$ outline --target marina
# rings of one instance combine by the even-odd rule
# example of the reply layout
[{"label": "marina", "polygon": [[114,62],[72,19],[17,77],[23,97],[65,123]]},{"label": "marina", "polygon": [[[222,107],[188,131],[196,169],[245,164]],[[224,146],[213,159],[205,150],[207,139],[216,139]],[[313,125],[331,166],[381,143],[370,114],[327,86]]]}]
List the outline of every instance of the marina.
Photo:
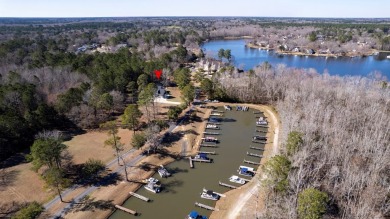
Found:
[{"label": "marina", "polygon": [[[260,154],[249,150],[255,126],[253,114],[241,111],[236,111],[234,106],[234,110],[224,112],[224,119],[219,122],[222,129],[217,131],[220,133],[217,140],[220,144],[214,141],[210,142],[200,141],[199,144],[198,153],[184,158],[164,166],[171,174],[170,177],[162,178],[157,171],[152,177],[157,178],[161,183],[162,187],[160,193],[154,193],[143,187],[135,192],[154,201],[147,202],[132,196],[121,206],[131,209],[136,209],[138,213],[137,218],[151,219],[158,218],[186,218],[192,210],[196,210],[199,215],[208,217],[212,212],[204,208],[194,209],[194,202],[201,203],[210,207],[215,207],[216,201],[202,198],[201,194],[204,188],[222,195],[232,189],[238,189],[251,178],[244,175],[239,175],[237,170],[241,165],[245,165],[242,160],[252,160],[257,162],[257,159],[248,159],[247,151]],[[119,210],[109,217],[115,219],[130,218],[135,217]],[[203,161],[199,162],[191,160],[200,154],[206,154],[208,158],[212,158],[213,162],[208,163]],[[242,180],[235,182],[230,182],[230,176],[235,175]],[[262,145],[254,145],[253,142],[251,146],[262,147]],[[218,137],[216,136],[206,136],[203,138],[210,137]],[[224,110],[221,106],[218,110]],[[253,164],[245,164],[249,167]],[[201,148],[205,145],[210,147]],[[211,154],[215,151],[215,155]]]}]

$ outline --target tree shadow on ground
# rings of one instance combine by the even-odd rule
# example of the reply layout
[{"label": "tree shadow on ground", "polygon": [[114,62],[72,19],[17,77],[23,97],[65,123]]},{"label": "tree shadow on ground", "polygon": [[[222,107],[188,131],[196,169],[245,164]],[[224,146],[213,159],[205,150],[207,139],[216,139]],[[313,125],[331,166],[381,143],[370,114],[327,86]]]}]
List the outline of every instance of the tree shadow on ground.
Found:
[{"label": "tree shadow on ground", "polygon": [[15,181],[16,181],[17,176],[21,173],[19,171],[15,170],[0,169],[0,191],[4,190],[9,186],[13,186]]},{"label": "tree shadow on ground", "polygon": [[139,168],[142,170],[147,171],[153,170],[157,170],[158,167],[155,165],[150,163],[145,162],[141,163],[138,167]]},{"label": "tree shadow on ground", "polygon": [[156,151],[158,155],[159,160],[160,159],[165,159],[167,157],[173,158],[173,159],[177,160],[181,158],[181,155],[172,153],[166,149],[164,148],[160,148]]},{"label": "tree shadow on ground", "polygon": [[0,218],[11,218],[10,216],[14,214],[23,207],[26,206],[26,203],[21,203],[13,201],[12,202],[2,203],[4,204],[0,205]]},{"label": "tree shadow on ground", "polygon": [[25,163],[28,163],[27,159],[26,161],[26,156],[28,152],[24,153],[20,153],[16,154],[1,162],[0,163],[0,167],[1,169],[10,167]]},{"label": "tree shadow on ground", "polygon": [[164,147],[168,147],[172,146],[172,145],[180,140],[184,135],[184,133],[182,132],[177,132],[171,133],[173,132],[169,133],[168,133],[164,135],[162,140],[161,143]]},{"label": "tree shadow on ground", "polygon": [[71,181],[72,179],[73,184],[77,184],[83,186],[89,186],[93,185],[98,186],[104,186],[113,185],[117,184],[117,181],[119,181],[123,180],[121,176],[117,173],[113,172],[114,173],[110,173],[107,169],[102,170],[95,174],[86,174],[84,170],[85,164],[79,164],[75,165],[71,165],[67,170],[68,171],[67,176]]},{"label": "tree shadow on ground", "polygon": [[93,198],[87,197],[87,198],[78,203],[74,205],[73,210],[73,212],[87,211],[104,210],[114,210],[115,208],[114,204],[111,202],[114,200],[95,200],[95,198]]}]

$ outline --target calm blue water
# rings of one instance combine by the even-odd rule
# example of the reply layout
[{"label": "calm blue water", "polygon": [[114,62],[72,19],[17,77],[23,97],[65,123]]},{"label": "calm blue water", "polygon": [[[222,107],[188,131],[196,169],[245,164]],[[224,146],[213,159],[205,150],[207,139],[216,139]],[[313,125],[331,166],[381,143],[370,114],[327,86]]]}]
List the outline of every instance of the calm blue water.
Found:
[{"label": "calm blue water", "polygon": [[343,58],[308,57],[305,56],[279,55],[271,51],[270,52],[263,50],[249,48],[245,47],[245,41],[241,39],[242,40],[218,40],[206,42],[202,45],[205,55],[209,53],[216,57],[218,50],[222,48],[225,49],[231,49],[235,66],[243,69],[248,70],[266,61],[268,61],[272,66],[276,66],[278,64],[284,64],[289,67],[304,68],[312,68],[317,70],[317,72],[322,73],[326,71],[333,75],[354,75],[367,76],[371,73],[376,71],[390,79],[390,59],[386,59],[386,54],[382,54],[379,56],[371,56],[363,58],[358,57],[352,58],[343,57]]}]

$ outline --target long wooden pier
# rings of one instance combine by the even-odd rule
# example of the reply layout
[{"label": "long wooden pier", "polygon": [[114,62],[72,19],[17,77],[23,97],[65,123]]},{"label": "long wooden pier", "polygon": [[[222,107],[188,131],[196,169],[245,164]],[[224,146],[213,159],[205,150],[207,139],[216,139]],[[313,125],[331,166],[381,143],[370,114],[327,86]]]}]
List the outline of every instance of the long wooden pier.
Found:
[{"label": "long wooden pier", "polygon": [[266,141],[252,140],[253,143],[264,144],[268,143]]},{"label": "long wooden pier", "polygon": [[255,132],[263,133],[267,133],[267,131],[259,130],[256,129]]},{"label": "long wooden pier", "polygon": [[223,123],[211,122],[207,122],[207,124],[216,125],[221,125]]},{"label": "long wooden pier", "polygon": [[256,127],[269,128],[268,125],[257,125],[256,123]]},{"label": "long wooden pier", "polygon": [[242,162],[255,165],[260,165],[260,163],[247,160],[243,159],[245,160]]},{"label": "long wooden pier", "polygon": [[231,185],[227,184],[219,181],[219,185],[222,186],[233,189],[236,189],[238,187]]},{"label": "long wooden pier", "polygon": [[149,202],[150,200],[150,199],[146,197],[133,192],[129,192],[129,194],[146,202]]},{"label": "long wooden pier", "polygon": [[199,151],[199,153],[209,154],[214,155],[216,155],[216,152],[215,151],[211,152],[207,151]]},{"label": "long wooden pier", "polygon": [[116,208],[121,210],[130,214],[137,215],[137,212],[133,210],[129,209],[126,208],[119,205],[115,205]]},{"label": "long wooden pier", "polygon": [[194,168],[193,162],[191,157],[189,157],[189,163],[191,168]]},{"label": "long wooden pier", "polygon": [[219,146],[216,144],[200,144],[201,147],[212,147],[216,148]]},{"label": "long wooden pier", "polygon": [[257,150],[259,150],[264,151],[264,149],[259,147],[250,146],[250,149]]},{"label": "long wooden pier", "polygon": [[220,135],[220,133],[216,132],[203,132],[204,135]]},{"label": "long wooden pier", "polygon": [[207,160],[199,159],[192,158],[190,159],[194,162],[200,162],[211,163],[211,159]]},{"label": "long wooden pier", "polygon": [[215,211],[219,211],[220,210],[215,208],[201,203],[195,202],[195,206],[197,206],[201,208],[203,208],[209,210]]},{"label": "long wooden pier", "polygon": [[256,157],[262,158],[262,155],[251,153],[247,152],[247,155],[251,156]]}]

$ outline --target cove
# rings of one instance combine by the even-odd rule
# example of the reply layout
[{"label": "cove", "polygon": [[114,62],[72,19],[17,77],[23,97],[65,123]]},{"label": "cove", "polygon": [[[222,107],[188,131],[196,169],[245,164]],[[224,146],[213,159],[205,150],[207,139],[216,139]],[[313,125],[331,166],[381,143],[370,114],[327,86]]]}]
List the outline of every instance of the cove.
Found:
[{"label": "cove", "polygon": [[[255,122],[256,120],[255,116],[262,116],[262,114],[253,114],[253,108],[246,111],[236,111],[234,107],[232,111],[225,111],[221,121],[220,130],[213,130],[207,129],[207,132],[219,132],[221,135],[213,136],[218,138],[220,142],[217,148],[211,148],[201,147],[200,150],[205,151],[215,151],[217,155],[207,155],[213,159],[213,163],[194,163],[194,168],[190,168],[188,159],[183,159],[172,163],[166,166],[169,171],[173,173],[171,177],[162,179],[157,173],[153,176],[161,181],[163,185],[163,190],[159,194],[154,194],[141,187],[137,193],[150,198],[152,202],[145,202],[131,196],[122,206],[135,210],[141,214],[137,216],[130,215],[121,211],[117,211],[110,217],[111,219],[128,218],[144,218],[148,219],[161,218],[175,218],[182,219],[186,217],[190,211],[195,210],[201,214],[208,217],[211,213],[210,211],[196,207],[193,203],[198,202],[214,207],[216,202],[200,198],[200,194],[204,188],[220,193],[224,193],[230,190],[219,185],[219,181],[232,185],[238,186],[240,185],[229,181],[229,177],[233,175],[237,175],[243,178],[250,178],[238,175],[237,170],[240,165],[257,168],[258,166],[243,163],[244,159],[256,162],[260,162],[260,158],[248,156],[247,152],[251,153],[262,154],[262,151],[249,149],[251,145],[257,147],[264,148],[264,144],[252,143],[252,138],[255,134],[265,136],[266,133],[260,132],[255,132],[256,126]],[[265,132],[267,128],[256,128]],[[218,108],[221,112],[224,108]]]},{"label": "cove", "polygon": [[347,75],[356,76],[368,76],[374,72],[379,72],[388,79],[390,79],[390,60],[385,57],[390,54],[384,54],[384,53],[377,55],[365,57],[356,57],[352,58],[346,57],[337,57],[339,58],[327,57],[298,56],[290,55],[279,55],[272,51],[249,48],[245,46],[245,39],[241,39],[237,40],[214,40],[206,42],[201,46],[205,54],[211,55],[212,57],[217,58],[218,49],[230,49],[234,58],[233,62],[236,67],[246,70],[252,69],[254,67],[267,61],[273,66],[280,64],[284,64],[288,67],[301,68],[313,68],[319,73],[323,73],[326,71],[330,74],[343,76]]}]

